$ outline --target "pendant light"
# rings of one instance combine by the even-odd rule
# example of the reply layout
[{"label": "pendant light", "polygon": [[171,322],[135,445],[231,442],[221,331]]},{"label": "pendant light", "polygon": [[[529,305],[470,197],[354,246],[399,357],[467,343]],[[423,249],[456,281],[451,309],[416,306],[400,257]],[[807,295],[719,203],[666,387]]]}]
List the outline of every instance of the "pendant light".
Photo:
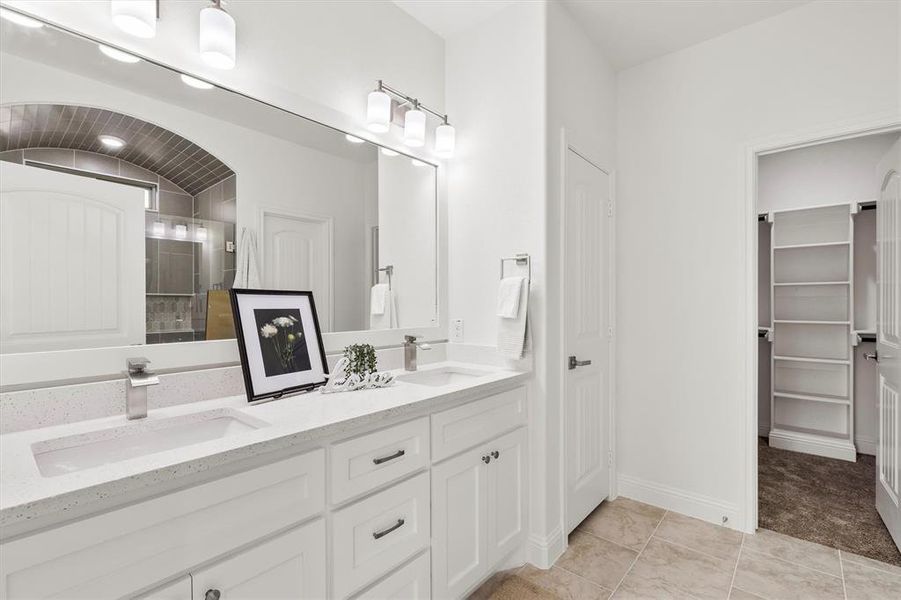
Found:
[{"label": "pendant light", "polygon": [[436,155],[442,158],[449,158],[453,156],[455,145],[455,128],[448,123],[446,116],[444,123],[436,128],[435,135],[435,141],[434,150]]},{"label": "pendant light", "polygon": [[404,124],[404,144],[411,147],[420,147],[424,145],[426,116],[424,112],[420,110],[418,102],[414,102],[414,107],[406,112]]},{"label": "pendant light", "polygon": [[236,62],[236,27],[235,20],[221,7],[220,0],[213,0],[212,5],[201,10],[199,25],[199,50],[204,61],[212,67],[220,69],[233,69]]},{"label": "pendant light", "polygon": [[147,39],[155,37],[158,14],[158,0],[110,0],[111,16],[114,24],[123,31],[134,36]]},{"label": "pendant light", "polygon": [[367,128],[371,131],[378,133],[384,133],[389,131],[391,115],[391,99],[388,94],[381,90],[381,81],[379,89],[372,92],[368,95],[367,108]]}]

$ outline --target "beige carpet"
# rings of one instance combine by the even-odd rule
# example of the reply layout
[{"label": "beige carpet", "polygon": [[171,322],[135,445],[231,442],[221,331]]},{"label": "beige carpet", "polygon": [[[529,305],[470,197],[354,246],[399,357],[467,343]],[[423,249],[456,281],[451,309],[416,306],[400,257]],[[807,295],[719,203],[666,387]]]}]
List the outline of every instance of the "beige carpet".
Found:
[{"label": "beige carpet", "polygon": [[764,438],[760,438],[758,449],[759,477],[759,527],[850,552],[888,563],[901,566],[901,556],[875,509],[875,457],[860,454],[856,463],[770,448]]}]

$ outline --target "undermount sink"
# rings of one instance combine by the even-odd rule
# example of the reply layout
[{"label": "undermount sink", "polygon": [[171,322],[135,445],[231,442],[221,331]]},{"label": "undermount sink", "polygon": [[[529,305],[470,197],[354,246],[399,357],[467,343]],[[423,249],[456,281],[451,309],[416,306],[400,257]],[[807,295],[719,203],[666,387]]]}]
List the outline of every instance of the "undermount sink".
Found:
[{"label": "undermount sink", "polygon": [[474,369],[470,369],[458,367],[443,367],[439,368],[407,373],[398,376],[397,380],[415,384],[436,387],[447,385],[470,382],[475,379],[489,374],[488,372]]},{"label": "undermount sink", "polygon": [[108,429],[37,442],[32,445],[32,451],[40,473],[46,477],[56,476],[222,438],[258,429],[269,424],[233,409],[217,409],[159,420],[147,420]]}]

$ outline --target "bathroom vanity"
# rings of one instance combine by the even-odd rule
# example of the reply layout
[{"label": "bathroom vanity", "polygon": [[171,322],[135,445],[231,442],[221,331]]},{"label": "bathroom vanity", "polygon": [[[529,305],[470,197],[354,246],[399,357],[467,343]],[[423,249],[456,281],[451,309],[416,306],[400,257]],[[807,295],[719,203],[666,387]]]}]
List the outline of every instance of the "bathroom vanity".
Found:
[{"label": "bathroom vanity", "polygon": [[134,597],[163,599],[308,598],[461,598],[507,561],[516,560],[526,537],[527,413],[526,373],[445,361],[399,377],[390,388],[335,394],[315,392],[249,407],[242,396],[151,410],[147,419],[133,423],[120,416],[1,435],[0,498],[0,597],[5,599]]}]

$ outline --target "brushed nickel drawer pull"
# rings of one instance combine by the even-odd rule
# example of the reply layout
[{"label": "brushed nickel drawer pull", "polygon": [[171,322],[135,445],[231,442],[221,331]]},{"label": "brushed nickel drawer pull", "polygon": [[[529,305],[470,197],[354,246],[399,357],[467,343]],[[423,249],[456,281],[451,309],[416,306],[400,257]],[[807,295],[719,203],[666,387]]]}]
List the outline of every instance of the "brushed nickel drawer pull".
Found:
[{"label": "brushed nickel drawer pull", "polygon": [[404,525],[405,521],[403,518],[397,520],[395,524],[381,531],[373,533],[373,537],[377,540],[394,531]]},{"label": "brushed nickel drawer pull", "polygon": [[401,457],[405,455],[405,450],[401,449],[391,455],[383,457],[376,458],[372,459],[374,464],[379,465],[384,463]]}]

